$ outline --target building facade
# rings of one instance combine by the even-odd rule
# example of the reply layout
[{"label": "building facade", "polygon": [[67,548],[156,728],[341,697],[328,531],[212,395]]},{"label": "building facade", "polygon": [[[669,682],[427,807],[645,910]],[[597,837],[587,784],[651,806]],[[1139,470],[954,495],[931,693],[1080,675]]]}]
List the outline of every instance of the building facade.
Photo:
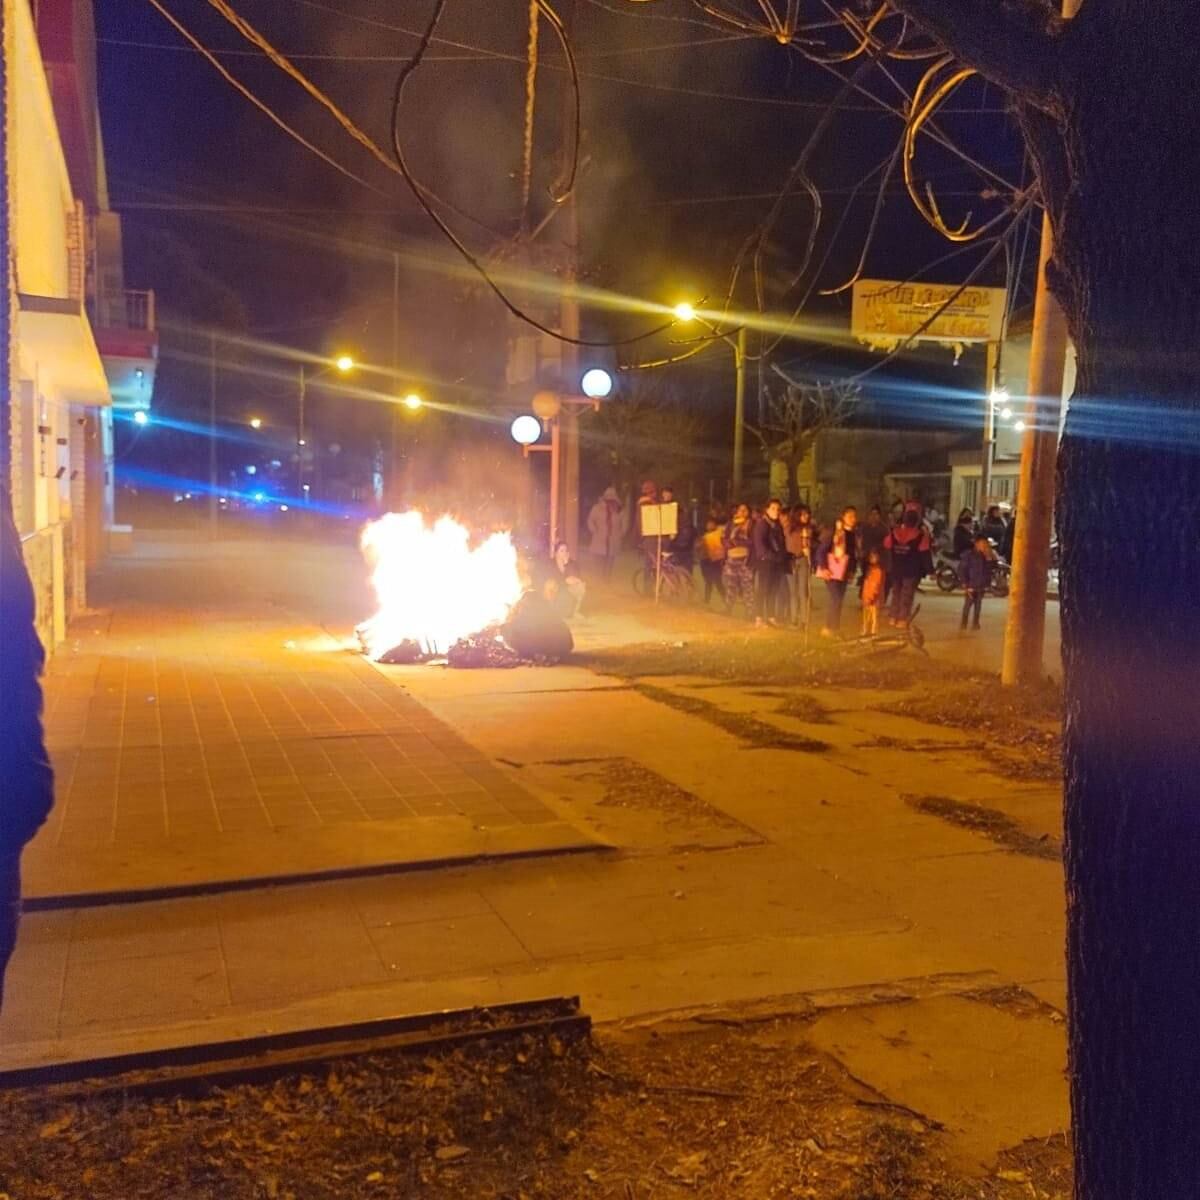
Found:
[{"label": "building facade", "polygon": [[11,0],[6,12],[11,28],[5,42],[8,122],[6,126],[7,212],[13,311],[7,446],[4,458],[16,522],[37,596],[39,632],[48,651],[65,638],[68,621],[87,605],[88,573],[103,560],[112,530],[114,402],[128,409],[149,408],[157,358],[152,295],[124,291],[119,216],[109,210],[95,88],[95,41],[90,0],[39,0],[35,11],[27,0]]}]

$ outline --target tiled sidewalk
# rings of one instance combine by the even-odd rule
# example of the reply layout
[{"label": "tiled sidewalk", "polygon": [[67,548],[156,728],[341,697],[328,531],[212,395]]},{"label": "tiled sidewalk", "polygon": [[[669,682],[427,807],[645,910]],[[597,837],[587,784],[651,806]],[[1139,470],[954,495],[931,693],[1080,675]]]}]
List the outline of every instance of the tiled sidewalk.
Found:
[{"label": "tiled sidewalk", "polygon": [[[124,601],[120,566],[112,579],[112,609],[74,625],[70,639],[52,659],[46,681],[48,741],[56,770],[57,798],[52,818],[26,854],[26,890],[31,897],[203,883],[218,879],[283,875],[376,864],[561,848],[587,840],[558,822],[550,810],[363,659],[316,626],[285,618],[265,620],[230,569],[228,600],[222,607],[185,607],[179,603],[179,562],[164,562],[147,577],[142,563],[136,600]],[[161,573],[166,603],[152,603],[155,572]]]}]

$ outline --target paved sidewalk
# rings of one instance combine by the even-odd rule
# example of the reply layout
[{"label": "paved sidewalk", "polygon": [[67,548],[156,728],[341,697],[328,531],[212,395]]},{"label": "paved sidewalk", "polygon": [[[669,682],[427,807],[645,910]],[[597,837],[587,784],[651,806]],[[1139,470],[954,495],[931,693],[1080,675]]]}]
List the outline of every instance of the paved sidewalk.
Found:
[{"label": "paved sidewalk", "polygon": [[[104,592],[112,608],[74,624],[69,642],[52,658],[46,681],[48,741],[56,770],[57,800],[50,821],[25,855],[26,892],[32,899],[207,885],[220,882],[446,859],[567,849],[590,844],[504,771],[324,629],[287,611],[276,597],[282,573],[302,571],[307,547],[270,556],[182,547],[169,555],[115,563]],[[335,556],[324,567],[345,565]]]}]

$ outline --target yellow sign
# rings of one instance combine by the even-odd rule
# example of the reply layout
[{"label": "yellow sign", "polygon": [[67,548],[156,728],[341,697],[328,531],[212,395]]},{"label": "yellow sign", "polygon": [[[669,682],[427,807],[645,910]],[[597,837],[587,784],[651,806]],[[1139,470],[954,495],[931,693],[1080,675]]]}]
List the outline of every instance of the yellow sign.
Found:
[{"label": "yellow sign", "polygon": [[1001,341],[1007,290],[999,288],[878,280],[859,280],[853,287],[851,326],[853,335],[862,341],[890,348],[908,339],[954,344]]}]

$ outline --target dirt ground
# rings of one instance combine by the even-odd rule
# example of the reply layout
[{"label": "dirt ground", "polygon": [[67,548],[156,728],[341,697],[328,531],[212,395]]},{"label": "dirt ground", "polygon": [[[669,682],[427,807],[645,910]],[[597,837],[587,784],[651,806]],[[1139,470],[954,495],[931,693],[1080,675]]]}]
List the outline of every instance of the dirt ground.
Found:
[{"label": "dirt ground", "polygon": [[336,1200],[388,1197],[635,1200],[674,1196],[867,1200],[1064,1200],[1070,1191],[1069,1148],[1062,1139],[1027,1144],[1007,1154],[988,1177],[971,1177],[955,1167],[937,1123],[879,1096],[806,1040],[813,1016],[748,1010],[597,1030],[589,1040],[568,1044],[553,1036],[421,1056],[384,1055],[354,1059],[267,1083],[164,1098],[112,1095],[81,1100],[15,1093],[1,1095],[0,1193],[18,1200],[177,1198],[186,1200]]}]

